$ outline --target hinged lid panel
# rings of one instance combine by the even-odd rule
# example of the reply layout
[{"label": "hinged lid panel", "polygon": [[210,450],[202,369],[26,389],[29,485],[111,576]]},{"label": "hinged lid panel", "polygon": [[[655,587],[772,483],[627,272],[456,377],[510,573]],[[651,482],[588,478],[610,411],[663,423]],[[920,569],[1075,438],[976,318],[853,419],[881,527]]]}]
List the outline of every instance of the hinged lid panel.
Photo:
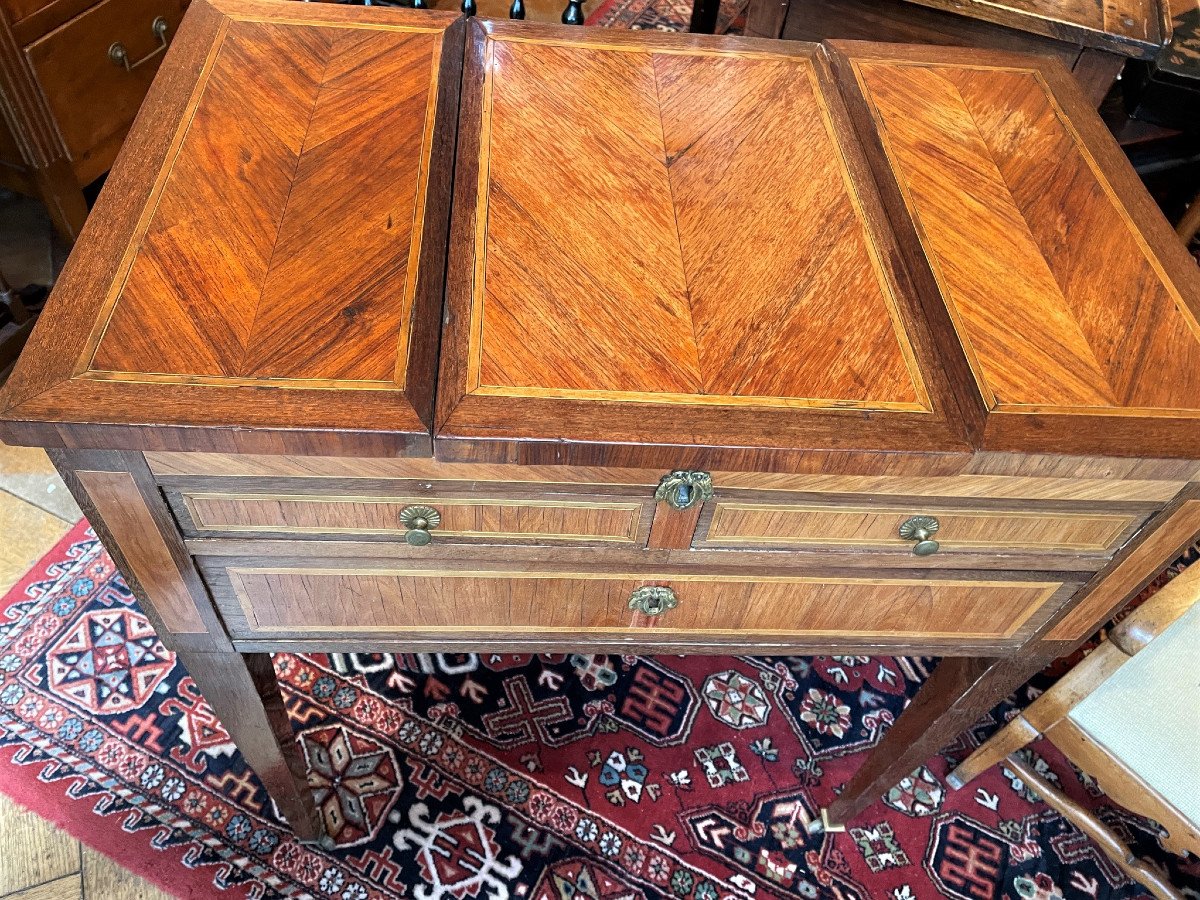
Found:
[{"label": "hinged lid panel", "polygon": [[[536,458],[538,441],[710,446],[709,460],[721,460],[721,447],[955,450],[966,446],[911,292],[895,258],[870,180],[823,62],[812,45],[633,35],[484,22],[475,24],[467,53],[448,296],[450,324],[444,342],[437,438],[441,454],[492,443],[499,455]],[[560,445],[545,451],[560,460],[569,449]]]},{"label": "hinged lid panel", "polygon": [[[40,329],[28,355],[42,357],[52,341],[62,359],[58,371],[17,372],[12,418],[101,423],[82,440],[141,447],[229,445],[231,449],[321,448],[325,452],[428,452],[462,28],[452,15],[354,10],[312,5],[197,0],[46,314],[55,330]],[[175,427],[214,426],[180,436]],[[339,428],[372,434],[332,436]],[[221,433],[223,425],[250,432]]]},{"label": "hinged lid panel", "polygon": [[872,131],[898,194],[896,227],[922,249],[977,385],[971,399],[985,410],[984,449],[1149,456],[1200,456],[1200,271],[1153,204],[1117,146],[1061,67],[1028,57],[849,43],[836,45],[846,58],[839,68],[858,97],[865,129]]}]

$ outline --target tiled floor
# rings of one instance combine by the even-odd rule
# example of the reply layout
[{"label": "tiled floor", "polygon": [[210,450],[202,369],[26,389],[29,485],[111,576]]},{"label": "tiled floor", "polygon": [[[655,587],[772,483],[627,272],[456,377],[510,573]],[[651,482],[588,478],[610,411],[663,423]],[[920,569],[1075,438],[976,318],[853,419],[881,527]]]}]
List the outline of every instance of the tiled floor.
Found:
[{"label": "tiled floor", "polygon": [[[11,900],[73,900],[84,897],[99,900],[149,900],[168,896],[32,813],[23,811],[0,793],[0,899]],[[0,595],[7,592],[81,517],[80,511],[42,450],[0,445]],[[37,203],[0,191],[0,269],[14,286],[50,283],[64,256],[63,247],[53,238],[43,210]]]}]

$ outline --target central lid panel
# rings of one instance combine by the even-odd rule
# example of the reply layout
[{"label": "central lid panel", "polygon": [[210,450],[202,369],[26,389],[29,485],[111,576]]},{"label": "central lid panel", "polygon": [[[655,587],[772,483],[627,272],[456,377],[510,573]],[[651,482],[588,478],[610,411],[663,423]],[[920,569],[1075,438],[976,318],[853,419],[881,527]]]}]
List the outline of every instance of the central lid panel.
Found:
[{"label": "central lid panel", "polygon": [[451,439],[557,441],[790,448],[959,449],[964,441],[948,424],[946,391],[910,290],[891,262],[890,236],[828,72],[812,45],[654,38],[480,23],[468,45],[466,87],[478,81],[481,103],[463,106],[449,299],[451,324],[443,350],[439,439],[447,450]]}]

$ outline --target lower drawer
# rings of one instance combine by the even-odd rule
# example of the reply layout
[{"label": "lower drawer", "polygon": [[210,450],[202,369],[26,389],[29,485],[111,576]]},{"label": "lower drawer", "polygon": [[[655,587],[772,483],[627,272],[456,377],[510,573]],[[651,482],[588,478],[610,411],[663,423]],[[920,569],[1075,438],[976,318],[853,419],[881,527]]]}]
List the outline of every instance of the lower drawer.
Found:
[{"label": "lower drawer", "polygon": [[[199,563],[234,638],[247,640],[358,639],[463,640],[478,646],[510,646],[515,642],[586,645],[592,638],[626,636],[641,643],[684,644],[718,637],[732,646],[779,645],[834,637],[880,645],[1015,641],[1048,617],[1077,586],[1049,575],[1013,574],[911,576],[708,574],[658,569],[593,572],[546,564],[475,565],[465,560],[425,561],[339,558],[199,558]],[[668,588],[639,598],[646,606],[630,608],[635,592],[648,586]],[[650,615],[656,605],[669,607]]]}]

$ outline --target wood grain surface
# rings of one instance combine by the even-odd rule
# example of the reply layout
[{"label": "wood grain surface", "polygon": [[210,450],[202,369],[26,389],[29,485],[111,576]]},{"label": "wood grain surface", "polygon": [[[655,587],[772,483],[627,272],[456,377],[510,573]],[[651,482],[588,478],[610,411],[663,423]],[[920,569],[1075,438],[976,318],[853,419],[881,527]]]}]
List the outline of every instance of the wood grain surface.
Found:
[{"label": "wood grain surface", "polygon": [[[268,445],[312,450],[324,431],[346,429],[331,449],[428,453],[462,26],[453,15],[380,10],[357,12],[245,0],[200,2],[194,3],[92,219],[94,226],[63,274],[47,317],[55,326],[32,339],[30,357],[5,394],[16,429],[32,440],[90,446],[169,447],[209,440],[239,450]],[[242,434],[246,426],[276,431],[268,435]],[[356,441],[355,432],[375,432],[376,440]]]},{"label": "wood grain surface", "polygon": [[1200,322],[1200,274],[1174,239],[1109,136],[1095,128],[1076,87],[1058,66],[1009,54],[837,44],[847,61],[840,70],[879,146],[908,218],[930,267],[977,385],[976,400],[987,411],[983,446],[1001,449],[1130,453],[1152,446],[1164,455],[1194,456],[1200,453]]},{"label": "wood grain surface", "polygon": [[542,542],[604,541],[632,545],[645,542],[651,513],[650,502],[619,498],[539,499],[451,499],[423,496],[412,497],[299,495],[183,493],[182,499],[193,534],[380,534],[402,539],[406,529],[400,522],[401,510],[410,505],[429,505],[439,513],[442,521],[430,531],[434,542],[461,537],[487,538],[491,540],[536,539]]},{"label": "wood grain surface", "polygon": [[881,214],[871,177],[854,142],[835,87],[815,46],[732,39],[699,41],[476,21],[468,41],[436,440],[452,454],[452,444],[555,441],[552,452],[565,463],[588,450],[579,444],[688,444],[715,465],[722,447],[860,446],[938,450],[965,450],[964,424],[948,416],[953,402]]},{"label": "wood grain surface", "polygon": [[907,543],[898,536],[899,526],[914,513],[936,517],[941,525],[934,538],[942,544],[939,553],[951,553],[959,549],[1023,549],[1071,552],[1077,554],[1111,554],[1144,521],[1145,515],[1003,510],[944,509],[926,501],[915,501],[907,510],[869,506],[722,501],[718,500],[703,536],[698,538],[697,546],[763,546],[846,545],[866,549],[874,547],[903,547]]},{"label": "wood grain surface", "polygon": [[[1200,479],[1200,465],[1172,463],[1166,469],[1138,477],[1138,460],[1111,460],[1099,466],[1082,458],[1047,460],[1022,456],[1003,469],[981,461],[981,474],[935,475],[942,467],[931,464],[925,476],[907,476],[894,463],[894,455],[863,454],[863,474],[805,474],[810,465],[797,472],[713,472],[714,484],[724,488],[752,488],[791,492],[832,492],[947,497],[984,497],[1053,500],[1166,502],[1176,495],[1193,473]],[[425,459],[350,459],[341,457],[236,455],[205,453],[162,452],[145,454],[150,469],[160,478],[199,476],[257,477],[417,479],[435,481],[531,482],[551,484],[618,484],[655,486],[664,472],[656,469],[464,464]],[[1048,475],[1025,474],[1040,471],[1049,462]],[[962,464],[964,474],[971,467]]]},{"label": "wood grain surface", "polygon": [[[201,557],[201,564],[234,637],[318,635],[324,633],[385,636],[406,629],[461,637],[472,632],[483,635],[498,629],[553,639],[554,634],[633,627],[692,634],[713,631],[807,637],[819,635],[866,638],[901,637],[911,642],[943,638],[1010,638],[1059,592],[1062,582],[1029,580],[978,580],[728,575],[512,570],[469,567],[465,570],[431,565],[404,567],[385,561],[250,560],[232,565]],[[679,607],[653,618],[629,610],[628,601],[634,588],[648,584],[669,585],[679,597]],[[656,634],[649,639],[670,640],[671,634]]]}]

